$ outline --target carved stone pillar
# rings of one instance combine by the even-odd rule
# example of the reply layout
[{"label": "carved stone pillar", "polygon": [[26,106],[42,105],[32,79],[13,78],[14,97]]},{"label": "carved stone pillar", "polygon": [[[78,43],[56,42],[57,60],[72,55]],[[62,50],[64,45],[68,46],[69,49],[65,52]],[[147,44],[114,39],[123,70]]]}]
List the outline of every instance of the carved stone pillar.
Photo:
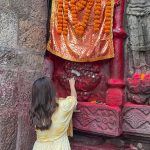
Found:
[{"label": "carved stone pillar", "polygon": [[124,9],[125,5],[125,0],[122,0],[116,3],[116,5],[114,15],[115,13],[114,20],[114,25],[113,29],[114,37],[113,42],[114,40],[115,57],[111,60],[110,67],[110,78],[108,82],[109,86],[109,88],[107,91],[106,100],[106,104],[111,105],[118,105],[118,106],[122,105],[124,97],[124,91],[123,89],[125,84],[124,81],[124,40],[126,36],[126,34],[123,28]]}]

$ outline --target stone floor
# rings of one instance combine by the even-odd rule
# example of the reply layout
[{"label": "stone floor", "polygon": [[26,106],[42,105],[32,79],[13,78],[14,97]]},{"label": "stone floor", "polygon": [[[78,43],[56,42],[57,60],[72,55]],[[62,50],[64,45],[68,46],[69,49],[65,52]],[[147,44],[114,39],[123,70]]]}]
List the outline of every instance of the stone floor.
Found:
[{"label": "stone floor", "polygon": [[97,135],[93,135],[84,133],[75,132],[74,137],[70,139],[71,143],[72,150],[150,150],[150,139],[148,138],[144,138],[136,136],[127,136],[125,135],[121,137],[116,138],[112,137],[106,137]]}]

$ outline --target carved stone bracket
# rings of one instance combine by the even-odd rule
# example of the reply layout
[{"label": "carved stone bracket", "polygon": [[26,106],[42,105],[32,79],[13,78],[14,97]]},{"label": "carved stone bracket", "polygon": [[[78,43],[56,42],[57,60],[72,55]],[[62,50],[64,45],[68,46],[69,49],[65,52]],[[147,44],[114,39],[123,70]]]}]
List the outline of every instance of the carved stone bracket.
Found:
[{"label": "carved stone bracket", "polygon": [[87,102],[79,102],[78,105],[77,109],[81,111],[76,113],[75,114],[73,119],[74,127],[77,129],[82,131],[86,131],[96,133],[108,135],[117,136],[121,134],[122,133],[121,126],[121,111],[119,107],[111,107],[107,105],[103,104],[94,104]]},{"label": "carved stone bracket", "polygon": [[150,136],[150,106],[139,105],[128,103],[126,103],[123,110],[123,131],[134,134],[138,134],[140,136]]}]

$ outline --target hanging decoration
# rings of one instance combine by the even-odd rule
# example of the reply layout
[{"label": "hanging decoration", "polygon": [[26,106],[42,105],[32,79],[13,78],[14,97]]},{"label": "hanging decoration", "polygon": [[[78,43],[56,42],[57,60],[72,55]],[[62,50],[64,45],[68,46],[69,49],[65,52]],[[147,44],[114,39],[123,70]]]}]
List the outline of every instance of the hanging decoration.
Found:
[{"label": "hanging decoration", "polygon": [[68,60],[79,62],[95,61],[105,59],[111,58],[114,56],[113,39],[113,32],[112,34],[113,22],[114,0],[52,0],[52,14],[50,24],[50,32],[51,36],[47,47],[50,52],[58,56]]}]

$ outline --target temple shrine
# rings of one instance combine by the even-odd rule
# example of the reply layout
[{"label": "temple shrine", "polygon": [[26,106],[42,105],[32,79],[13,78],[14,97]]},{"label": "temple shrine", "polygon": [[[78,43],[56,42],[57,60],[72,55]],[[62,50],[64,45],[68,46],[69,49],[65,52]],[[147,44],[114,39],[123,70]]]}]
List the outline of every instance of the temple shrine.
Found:
[{"label": "temple shrine", "polygon": [[[149,86],[150,86],[149,64],[150,50],[150,27],[148,23],[150,20],[149,7],[150,9],[150,2],[147,0],[138,1],[134,0],[127,1],[123,0],[78,0],[59,0],[55,1],[53,0],[51,4],[50,27],[50,38],[48,42],[47,49],[50,53],[48,54],[46,59],[54,63],[50,63],[54,68],[54,72],[51,72],[52,76],[57,88],[60,96],[65,97],[69,92],[68,90],[69,86],[67,82],[68,78],[74,77],[76,80],[76,86],[78,97],[78,108],[79,112],[74,113],[73,122],[75,132],[84,139],[87,135],[94,136],[97,142],[102,140],[100,136],[117,137],[124,135],[135,135],[145,137],[150,137],[150,124],[149,120],[150,110],[149,102],[150,92]],[[73,149],[86,149],[84,144],[78,139],[76,144],[76,139],[72,141]],[[93,146],[92,150],[98,149],[98,147],[91,144]],[[87,142],[92,143],[90,137]]]},{"label": "temple shrine", "polygon": [[0,150],[31,150],[35,139],[34,127],[30,123],[29,110],[31,102],[31,88],[34,81],[41,76],[45,75],[54,81],[59,97],[65,97],[70,93],[68,79],[74,77],[76,81],[76,87],[78,99],[77,111],[73,115],[74,136],[70,140],[72,150],[150,150],[150,0],[46,0],[0,0]]}]

